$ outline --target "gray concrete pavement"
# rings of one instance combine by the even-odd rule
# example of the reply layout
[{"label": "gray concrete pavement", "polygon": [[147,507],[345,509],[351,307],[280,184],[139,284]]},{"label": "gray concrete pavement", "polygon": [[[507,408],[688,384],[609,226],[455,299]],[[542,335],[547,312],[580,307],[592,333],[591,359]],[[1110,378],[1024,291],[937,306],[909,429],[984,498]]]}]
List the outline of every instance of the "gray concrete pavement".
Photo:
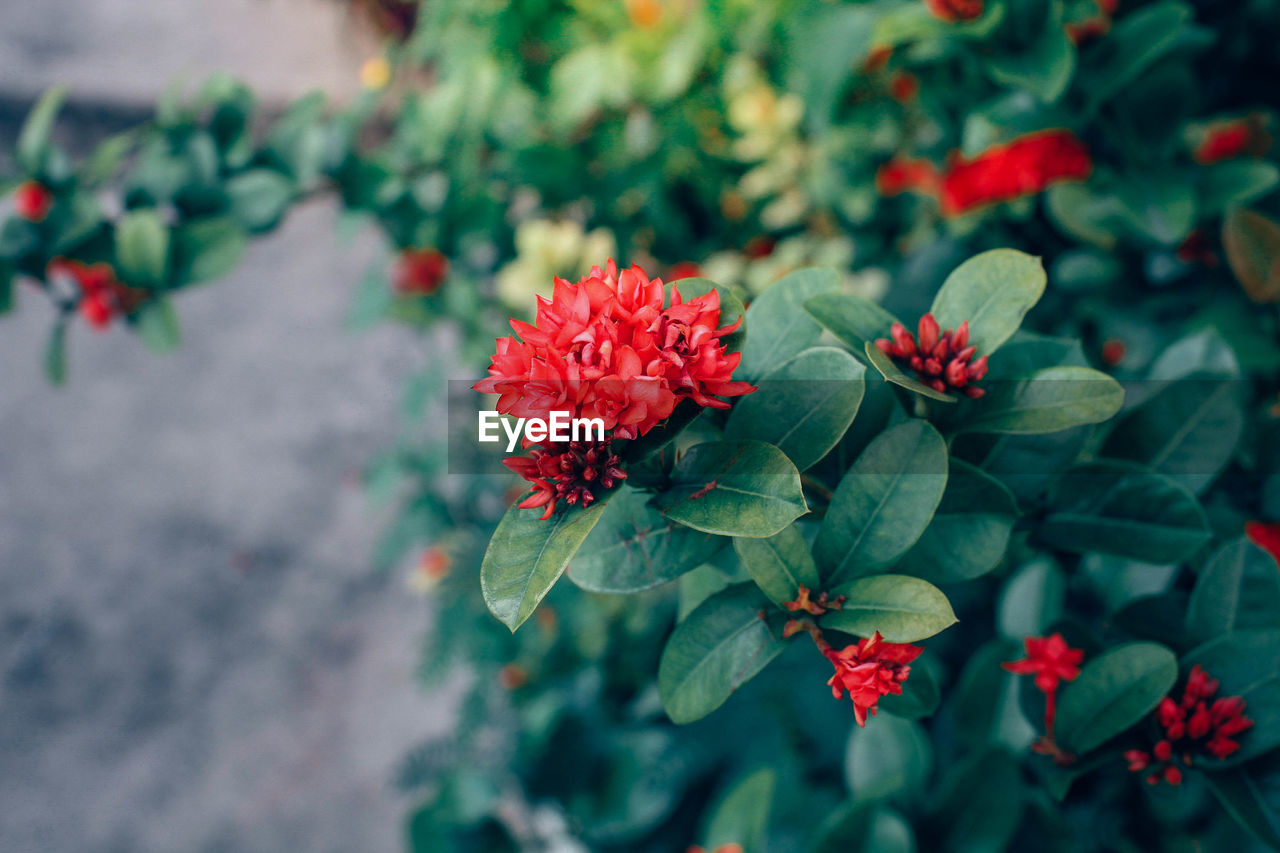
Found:
[{"label": "gray concrete pavement", "polygon": [[100,336],[79,325],[71,342],[72,382],[60,391],[45,384],[38,361],[50,318],[43,300],[25,291],[16,314],[0,320],[0,824],[0,851],[30,851],[396,851],[407,802],[389,787],[393,769],[406,749],[449,728],[451,693],[426,695],[413,679],[428,610],[398,576],[373,577],[368,556],[383,519],[372,515],[349,475],[394,437],[401,378],[424,357],[420,340],[389,326],[354,337],[340,331],[351,288],[376,247],[368,239],[340,251],[333,243],[331,210],[316,205],[295,213],[279,235],[255,245],[237,274],[177,298],[186,338],[180,352],[156,357],[122,329]]}]

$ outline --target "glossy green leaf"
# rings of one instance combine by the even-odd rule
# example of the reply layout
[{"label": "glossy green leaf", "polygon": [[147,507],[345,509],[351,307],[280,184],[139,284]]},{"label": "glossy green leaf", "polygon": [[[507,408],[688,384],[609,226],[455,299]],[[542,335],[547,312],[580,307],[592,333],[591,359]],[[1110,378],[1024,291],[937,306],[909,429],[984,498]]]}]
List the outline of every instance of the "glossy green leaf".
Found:
[{"label": "glossy green leaf", "polygon": [[1017,752],[1024,750],[1039,736],[1021,708],[1018,677],[1003,668],[1001,663],[1022,658],[1022,645],[997,639],[988,642],[976,650],[965,664],[954,690],[953,703],[957,732],[964,743],[977,745],[998,744]]},{"label": "glossy green leaf", "polygon": [[1007,579],[1000,594],[997,607],[997,623],[1001,634],[1012,640],[1020,640],[1028,636],[1043,636],[1062,615],[1067,583],[1064,572],[1049,558],[1040,558],[1024,565]]},{"label": "glossy green leaf", "polygon": [[167,271],[170,245],[170,231],[154,209],[141,209],[125,214],[117,223],[115,233],[115,244],[116,258],[121,277],[128,284],[136,286],[154,286],[163,282]]},{"label": "glossy green leaf", "polygon": [[898,319],[878,305],[855,295],[841,292],[832,292],[811,297],[804,302],[804,309],[824,327],[849,347],[856,354],[864,353],[867,344],[881,338],[888,337],[891,327]]},{"label": "glossy green leaf", "polygon": [[1186,630],[1191,643],[1201,643],[1234,631],[1264,628],[1280,628],[1280,573],[1272,556],[1247,540],[1240,539],[1221,548],[1202,571],[1193,589],[1186,614]]},{"label": "glossy green leaf", "polygon": [[780,279],[771,285],[753,301],[747,312],[746,321],[752,333],[742,351],[742,359],[734,375],[736,379],[753,382],[818,342],[822,328],[804,308],[806,301],[817,295],[837,290],[841,283],[839,274],[835,269],[814,267],[799,270]]},{"label": "glossy green leaf", "polygon": [[1172,478],[1198,493],[1212,482],[1234,455],[1245,425],[1245,413],[1241,400],[1242,384],[1234,379],[1214,378],[1185,378],[1166,384],[1123,417],[1109,435],[1101,451],[1102,455],[1136,461]]},{"label": "glossy green leaf", "polygon": [[933,763],[932,744],[923,728],[915,722],[884,714],[869,720],[867,727],[853,727],[846,748],[844,766],[845,780],[854,802],[862,802],[893,798],[909,802],[923,792],[931,774]]},{"label": "glossy green leaf", "polygon": [[952,582],[975,578],[996,568],[1004,557],[1018,512],[1016,501],[1010,491],[998,481],[967,463],[952,458],[945,490],[933,518],[918,540],[895,565],[895,571],[940,583]]},{"label": "glossy green leaf", "polygon": [[774,769],[765,767],[757,770],[736,782],[715,805],[703,834],[703,848],[712,851],[723,845],[736,843],[740,845],[744,853],[765,853],[765,842],[773,795],[779,775]]},{"label": "glossy green leaf", "polygon": [[765,375],[759,382],[758,389],[737,402],[724,429],[728,440],[760,440],[774,445],[784,452],[801,472],[813,465],[837,444],[855,417],[865,390],[865,368],[845,351],[830,347],[815,347],[805,351]]},{"label": "glossy green leaf", "polygon": [[1247,159],[1213,164],[1201,168],[1200,213],[1203,217],[1217,215],[1234,206],[1243,204],[1268,193],[1280,182],[1280,171],[1273,163]]},{"label": "glossy green leaf", "polygon": [[958,432],[1024,434],[1055,432],[1077,426],[1103,422],[1118,412],[1123,402],[1123,390],[1117,382],[1105,374],[1089,368],[1073,366],[1043,368],[1020,378],[1007,380],[999,379],[982,383],[987,393],[973,404],[956,426]]},{"label": "glossy green leaf", "polygon": [[964,262],[950,274],[934,299],[932,313],[943,329],[956,329],[966,320],[970,325],[970,344],[976,347],[979,356],[992,354],[1018,330],[1025,315],[1043,295],[1047,280],[1043,265],[1039,258],[1011,249],[996,249],[979,254]]},{"label": "glossy green leaf", "polygon": [[[1016,51],[998,53],[987,61],[987,70],[992,79],[999,84],[1018,87],[1030,92],[1041,102],[1052,103],[1060,98],[1070,82],[1076,66],[1076,51],[1063,26],[1063,6],[1061,0],[1050,0],[1036,7],[1036,13],[1042,16],[1042,23],[1035,37]],[[1014,8],[1033,5],[1032,0],[1021,0]]]},{"label": "glossy green leaf", "polygon": [[14,151],[17,161],[24,171],[33,175],[41,172],[45,166],[53,128],[58,114],[68,94],[66,86],[59,86],[46,91],[36,103],[27,117],[19,134]]},{"label": "glossy green leaf", "polygon": [[873,343],[869,341],[865,346],[864,353],[868,361],[887,381],[931,399],[952,404],[957,398],[947,393],[941,392],[921,382],[914,376],[904,371],[886,354]]},{"label": "glossy green leaf", "polygon": [[1217,799],[1232,817],[1259,841],[1273,850],[1280,851],[1280,810],[1266,799],[1253,773],[1243,767],[1229,770],[1205,774],[1206,783]]},{"label": "glossy green leaf", "polygon": [[739,584],[728,588],[706,600],[678,625],[663,650],[658,673],[658,686],[664,708],[675,723],[683,724],[698,720],[721,706],[736,689],[752,678],[783,650],[784,643],[762,616],[770,604],[753,584]]},{"label": "glossy green leaf", "polygon": [[543,508],[521,509],[513,505],[503,517],[489,542],[481,566],[481,586],[485,601],[491,612],[513,632],[528,618],[561,575],[587,536],[603,515],[608,502],[600,501],[587,508],[563,508],[547,520],[539,520]]},{"label": "glossy green leaf", "polygon": [[230,273],[239,263],[248,245],[248,236],[244,229],[233,220],[224,217],[202,221],[180,226],[173,231],[173,280],[176,285],[192,284],[218,279]]},{"label": "glossy green leaf", "polygon": [[916,845],[912,828],[898,813],[887,807],[873,802],[855,802],[837,809],[819,827],[813,853],[915,853]]},{"label": "glossy green leaf", "polygon": [[225,188],[230,198],[231,214],[249,231],[260,231],[273,227],[282,217],[295,196],[295,184],[290,178],[272,169],[259,168],[244,172],[230,179]]},{"label": "glossy green leaf", "polygon": [[1056,732],[1059,743],[1065,750],[1078,754],[1087,753],[1143,720],[1173,687],[1178,675],[1178,664],[1174,653],[1164,646],[1153,643],[1133,643],[1113,648],[1086,662],[1077,678],[1061,688],[1057,713]]},{"label": "glossy green leaf", "polygon": [[869,638],[878,630],[886,641],[896,643],[910,643],[928,638],[956,623],[957,619],[947,598],[938,588],[924,580],[903,575],[887,574],[861,578],[836,586],[830,592],[848,597],[841,610],[829,612],[820,618],[821,627]]},{"label": "glossy green leaf", "polygon": [[1037,530],[1038,539],[1050,546],[1077,553],[1100,552],[1155,563],[1172,563],[1188,558],[1209,541],[1211,535],[1205,514],[1193,495],[1177,482],[1136,465],[1109,460],[1100,460],[1073,468],[1061,477],[1048,502],[1048,514]]},{"label": "glossy green leaf", "polygon": [[941,786],[941,791],[930,798],[932,806],[929,823],[943,838],[942,844],[934,849],[945,851],[1006,851],[1021,820],[1026,798],[1026,787],[1018,766],[1013,757],[1003,750],[990,748],[955,766]]},{"label": "glossy green leaf", "polygon": [[796,599],[799,587],[803,586],[816,593],[819,589],[820,581],[816,565],[804,536],[793,524],[776,534],[766,538],[734,538],[733,544],[739,558],[751,578],[773,602],[780,605]]},{"label": "glossy green leaf", "polygon": [[1098,69],[1089,75],[1089,85],[1085,90],[1089,99],[1088,110],[1093,111],[1101,104],[1121,91],[1174,47],[1180,35],[1191,20],[1193,11],[1183,2],[1161,2],[1153,4],[1121,17],[1111,31],[1102,47],[1107,52],[1093,67]]},{"label": "glossy green leaf", "polygon": [[1280,746],[1280,629],[1240,630],[1202,645],[1183,656],[1180,667],[1187,672],[1197,664],[1219,683],[1218,697],[1242,697],[1246,704],[1246,715],[1255,722],[1252,727],[1239,735],[1240,750],[1221,763],[1228,765],[1238,765]]},{"label": "glossy green leaf", "polygon": [[668,519],[707,533],[758,538],[775,535],[808,511],[803,495],[798,471],[788,458],[774,446],[758,441],[725,441],[698,444],[687,451],[671,473],[672,486],[656,497],[655,504]]},{"label": "glossy green leaf", "polygon": [[867,447],[844,476],[831,501],[812,549],[820,570],[830,586],[861,575],[870,574],[894,563],[918,540],[935,512],[946,486],[948,462],[946,444],[936,430],[925,420],[911,419],[884,432]]},{"label": "glossy green leaf", "polygon": [[152,352],[163,353],[176,349],[181,344],[181,333],[180,322],[171,302],[167,299],[157,298],[147,303],[138,311],[136,319],[139,336],[143,342]]},{"label": "glossy green leaf", "polygon": [[694,530],[669,520],[648,504],[649,494],[625,487],[611,498],[602,515],[576,553],[569,569],[569,577],[577,586],[594,592],[617,593],[636,592],[665,584],[696,568],[714,555],[725,542],[723,538]]}]

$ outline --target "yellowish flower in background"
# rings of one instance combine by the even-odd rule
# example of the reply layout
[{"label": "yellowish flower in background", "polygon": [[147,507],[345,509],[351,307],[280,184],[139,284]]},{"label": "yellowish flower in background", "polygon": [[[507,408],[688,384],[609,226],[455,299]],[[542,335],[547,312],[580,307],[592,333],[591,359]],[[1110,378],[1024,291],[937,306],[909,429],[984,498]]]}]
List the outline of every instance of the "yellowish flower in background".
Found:
[{"label": "yellowish flower in background", "polygon": [[600,228],[587,233],[582,225],[572,220],[557,221],[546,219],[535,219],[519,224],[515,233],[516,258],[498,272],[497,282],[499,297],[511,308],[527,314],[535,303],[535,296],[551,296],[554,277],[559,276],[576,280],[587,273],[591,267],[616,254],[616,242],[611,230]]},{"label": "yellowish flower in background", "polygon": [[366,88],[372,90],[378,90],[387,86],[391,79],[392,70],[389,61],[384,57],[375,57],[365,61],[360,70],[360,82]]}]

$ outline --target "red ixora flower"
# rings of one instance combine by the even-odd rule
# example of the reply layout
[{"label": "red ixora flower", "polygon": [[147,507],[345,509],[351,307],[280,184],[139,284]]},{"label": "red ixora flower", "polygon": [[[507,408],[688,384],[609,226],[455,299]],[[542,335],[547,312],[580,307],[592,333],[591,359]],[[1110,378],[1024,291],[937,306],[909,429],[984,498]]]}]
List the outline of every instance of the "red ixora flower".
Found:
[{"label": "red ixora flower", "polygon": [[1027,658],[1002,664],[1003,668],[1012,673],[1034,675],[1036,688],[1047,694],[1056,691],[1060,681],[1072,681],[1078,676],[1084,655],[1083,650],[1071,648],[1059,632],[1045,637],[1026,637],[1024,642]]},{"label": "red ixora flower", "polygon": [[940,186],[941,177],[936,167],[929,160],[897,156],[881,166],[876,175],[876,191],[883,197],[895,196],[908,191],[919,192],[931,196],[936,194]]},{"label": "red ixora flower", "polygon": [[931,13],[937,17],[947,21],[971,20],[981,16],[984,10],[984,0],[925,0],[925,4]]},{"label": "red ixora flower", "polygon": [[703,273],[701,268],[697,263],[689,261],[683,261],[672,265],[669,269],[667,279],[670,281],[675,281],[686,278],[692,278],[701,277]]},{"label": "red ixora flower", "polygon": [[[487,377],[474,385],[475,390],[500,395],[496,408],[503,414],[549,421],[553,412],[564,412],[571,418],[600,419],[609,440],[641,437],[668,417],[679,402],[687,398],[704,407],[729,408],[723,397],[743,395],[755,390],[749,383],[731,380],[742,356],[726,352],[722,339],[737,329],[740,321],[720,328],[720,295],[714,290],[685,302],[676,285],[666,306],[663,281],[649,279],[638,266],[619,272],[612,260],[575,284],[557,277],[551,300],[540,297],[534,324],[511,320],[516,335],[498,339]],[[607,445],[593,447],[594,459],[574,455],[584,450],[544,443],[542,454],[524,461],[508,460],[508,465],[535,483],[536,493],[524,503],[530,506],[548,506],[548,518],[558,499],[586,504],[593,491],[583,485],[619,480],[621,471]]]},{"label": "red ixora flower", "polygon": [[932,314],[925,313],[918,324],[919,340],[900,323],[895,322],[891,328],[891,339],[877,339],[875,345],[889,357],[913,370],[921,382],[939,392],[957,390],[974,399],[981,396],[986,392],[970,383],[983,378],[987,371],[988,355],[973,360],[977,348],[969,344],[969,329],[967,320],[956,330],[942,331]]},{"label": "red ixora flower", "polygon": [[1271,555],[1280,566],[1280,522],[1265,523],[1258,521],[1251,521],[1246,523],[1244,528],[1246,537],[1254,544]]},{"label": "red ixora flower", "polygon": [[837,671],[828,682],[836,699],[841,699],[845,690],[854,704],[855,719],[859,726],[865,726],[868,711],[875,716],[879,697],[890,694],[897,695],[902,694],[902,683],[909,677],[910,665],[923,651],[923,647],[907,644],[885,642],[878,630],[872,636],[838,651],[828,647],[822,651]]},{"label": "red ixora flower", "polygon": [[1162,780],[1174,786],[1181,784],[1182,772],[1179,765],[1192,766],[1197,752],[1206,753],[1219,761],[1238,751],[1239,743],[1232,738],[1253,726],[1253,720],[1244,716],[1246,704],[1242,696],[1213,698],[1219,689],[1219,683],[1208,675],[1201,666],[1195,665],[1189,675],[1180,701],[1168,695],[1158,704],[1154,716],[1164,735],[1149,751],[1133,749],[1125,752],[1124,757],[1131,772],[1151,771],[1146,777],[1147,784],[1156,785]]},{"label": "red ixora flower", "polygon": [[24,182],[18,186],[14,193],[14,202],[15,212],[22,218],[32,222],[41,222],[46,218],[53,204],[53,195],[44,185],[36,181],[30,180]]},{"label": "red ixora flower", "polygon": [[439,251],[433,248],[405,250],[397,262],[394,274],[394,287],[397,292],[408,295],[428,295],[438,290],[447,277],[449,270],[449,260]]},{"label": "red ixora flower", "polygon": [[1003,145],[995,146],[969,160],[956,154],[942,178],[940,194],[943,215],[958,215],[990,203],[1004,202],[1039,193],[1059,182],[1086,179],[1092,172],[1092,160],[1083,143],[1068,130],[1058,129],[1025,135]]},{"label": "red ixora flower", "polygon": [[570,442],[565,447],[533,448],[528,456],[515,456],[502,460],[506,466],[534,485],[534,493],[519,504],[520,508],[546,507],[541,519],[546,520],[553,514],[558,501],[563,500],[569,505],[589,506],[596,498],[595,491],[608,491],[627,476],[621,468],[619,457],[613,453],[609,441],[598,442]]},{"label": "red ixora flower", "polygon": [[112,267],[104,262],[89,264],[63,258],[55,258],[50,262],[47,274],[49,278],[68,277],[75,281],[81,291],[78,308],[82,316],[89,325],[100,331],[105,330],[115,317],[133,312],[145,298],[142,293],[119,282]]},{"label": "red ixora flower", "polygon": [[1252,114],[1238,118],[1214,122],[1206,130],[1199,143],[1192,152],[1193,159],[1204,166],[1245,156],[1261,157],[1271,149],[1273,140],[1267,130],[1265,118],[1259,114]]}]

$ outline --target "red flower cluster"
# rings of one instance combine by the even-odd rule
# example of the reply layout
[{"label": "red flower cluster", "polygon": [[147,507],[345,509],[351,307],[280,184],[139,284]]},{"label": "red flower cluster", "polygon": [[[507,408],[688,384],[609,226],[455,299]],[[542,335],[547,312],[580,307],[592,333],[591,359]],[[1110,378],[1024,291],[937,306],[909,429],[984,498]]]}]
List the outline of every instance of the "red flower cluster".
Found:
[{"label": "red flower cluster", "polygon": [[1032,746],[1033,751],[1051,756],[1059,765],[1067,765],[1075,760],[1073,756],[1065,752],[1057,745],[1054,733],[1056,714],[1056,694],[1061,682],[1074,680],[1080,673],[1080,666],[1084,657],[1084,650],[1071,648],[1059,632],[1045,637],[1025,637],[1024,642],[1027,657],[1021,660],[1002,663],[1003,668],[1015,674],[1035,676],[1034,684],[1045,696],[1044,736]]},{"label": "red flower cluster", "polygon": [[[519,417],[549,420],[552,412],[565,412],[572,418],[599,418],[610,438],[632,439],[643,435],[668,417],[681,400],[689,399],[704,407],[729,408],[718,396],[738,396],[756,389],[747,383],[731,380],[741,355],[726,353],[722,338],[736,330],[740,321],[721,328],[719,294],[714,290],[686,302],[673,286],[670,305],[664,308],[665,290],[661,279],[649,280],[638,266],[618,272],[612,260],[603,271],[598,267],[576,284],[557,277],[551,300],[540,297],[534,325],[513,319],[511,325],[518,335],[499,339],[487,378],[472,386],[480,392],[498,394],[497,411]],[[507,464],[533,482],[537,491],[522,506],[547,506],[547,518],[560,498],[571,504],[595,498],[589,486],[620,480],[621,470],[607,445],[566,449],[550,445],[527,460],[508,460]]]},{"label": "red flower cluster", "polygon": [[913,191],[932,196],[936,195],[940,187],[941,179],[937,169],[931,162],[923,159],[916,159],[899,156],[881,166],[876,175],[877,192],[884,197],[896,196],[904,192]]},{"label": "red flower cluster", "polygon": [[534,493],[519,504],[520,508],[546,507],[541,520],[549,518],[554,512],[557,501],[563,500],[569,505],[589,506],[597,498],[592,489],[607,491],[626,478],[618,456],[613,453],[609,441],[597,442],[570,442],[563,449],[553,444],[549,449],[534,448],[527,457],[517,456],[503,460],[506,466],[534,485]]},{"label": "red flower cluster", "polygon": [[1061,681],[1071,681],[1078,677],[1084,654],[1083,650],[1071,648],[1059,632],[1046,637],[1025,637],[1024,644],[1027,656],[1022,660],[1004,663],[1002,667],[1011,673],[1036,676],[1034,681],[1036,688],[1047,694],[1055,692]]},{"label": "red flower cluster", "polygon": [[939,392],[957,390],[972,398],[982,397],[985,391],[969,383],[982,379],[987,371],[988,355],[975,359],[976,347],[968,344],[969,329],[967,320],[956,330],[942,331],[932,314],[927,313],[918,321],[919,341],[901,324],[895,322],[891,328],[891,339],[877,339],[875,345],[889,357],[913,370],[921,382]]},{"label": "red flower cluster", "polygon": [[981,16],[984,10],[984,0],[925,0],[926,7],[937,17],[947,21],[971,20]]},{"label": "red flower cluster", "polygon": [[1242,697],[1223,697],[1213,700],[1220,686],[1197,664],[1190,673],[1180,702],[1166,696],[1157,707],[1155,717],[1165,736],[1155,744],[1150,753],[1142,750],[1128,750],[1123,754],[1131,772],[1153,771],[1145,778],[1148,784],[1154,785],[1163,780],[1175,786],[1181,783],[1182,772],[1178,765],[1191,766],[1194,759],[1193,750],[1200,749],[1220,761],[1239,750],[1239,743],[1231,738],[1253,726],[1253,721],[1244,716],[1246,702]]},{"label": "red flower cluster", "polygon": [[897,695],[902,694],[902,683],[909,677],[910,665],[923,651],[923,646],[884,642],[878,630],[873,636],[838,651],[829,647],[822,651],[837,671],[828,682],[836,699],[840,699],[846,690],[854,705],[855,719],[859,726],[865,726],[868,712],[875,716],[879,697],[890,694]]},{"label": "red flower cluster", "polygon": [[14,194],[14,201],[15,211],[19,217],[32,222],[41,222],[46,218],[53,204],[53,195],[47,188],[37,181],[26,181],[18,186]]},{"label": "red flower cluster", "polygon": [[1006,144],[993,147],[970,160],[956,155],[942,179],[940,192],[943,215],[957,215],[991,203],[1003,202],[1038,193],[1059,182],[1086,179],[1092,173],[1092,160],[1086,148],[1070,131],[1060,129],[1025,135]]},{"label": "red flower cluster", "polygon": [[449,260],[437,249],[427,248],[416,250],[407,250],[402,253],[394,272],[394,287],[397,292],[408,295],[428,295],[437,291],[447,277],[449,270]]},{"label": "red flower cluster", "polygon": [[81,291],[79,310],[86,322],[95,329],[105,330],[116,316],[132,313],[145,298],[142,293],[119,282],[112,267],[104,262],[89,265],[79,261],[56,258],[49,264],[48,273],[49,278],[66,276],[74,280]]},{"label": "red flower cluster", "polygon": [[1258,113],[1238,118],[1216,122],[1210,125],[1199,143],[1192,152],[1193,159],[1204,166],[1245,156],[1263,156],[1271,149],[1273,141],[1267,130],[1264,117]]},{"label": "red flower cluster", "polygon": [[1270,554],[1280,566],[1280,522],[1265,523],[1258,521],[1246,522],[1244,530],[1246,537],[1257,546]]}]

